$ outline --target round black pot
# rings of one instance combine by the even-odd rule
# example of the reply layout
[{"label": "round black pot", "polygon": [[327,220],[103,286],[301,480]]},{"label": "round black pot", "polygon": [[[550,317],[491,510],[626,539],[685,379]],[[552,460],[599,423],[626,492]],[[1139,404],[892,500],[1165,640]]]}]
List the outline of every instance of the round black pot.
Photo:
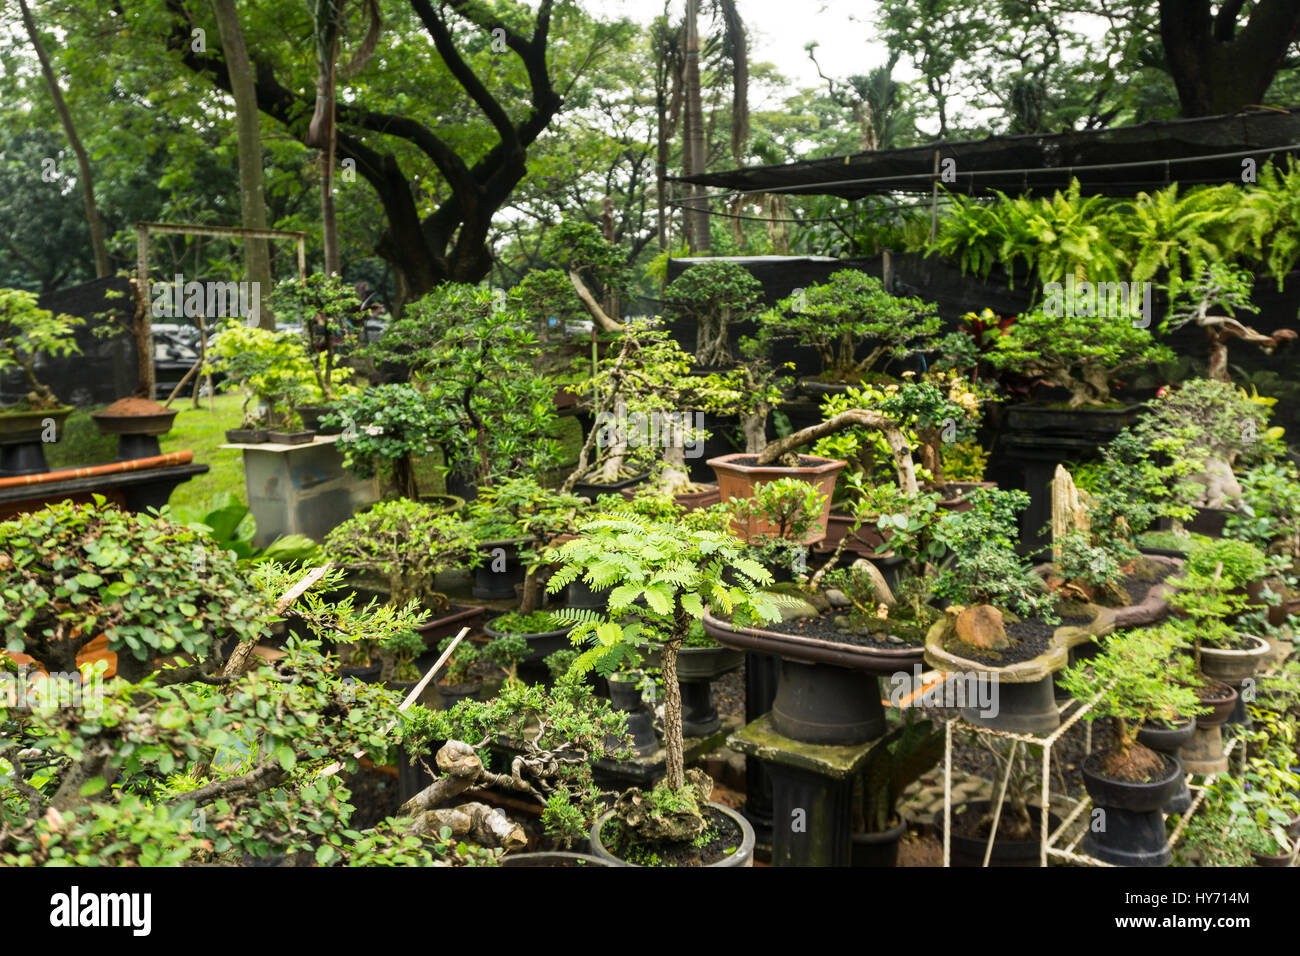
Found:
[{"label": "round black pot", "polygon": [[1119,866],[1140,867],[1168,866],[1172,858],[1161,810],[1176,793],[1182,770],[1177,761],[1162,753],[1166,771],[1159,779],[1145,783],[1128,782],[1103,776],[1096,771],[1098,755],[1094,753],[1084,761],[1081,768],[1086,788],[1101,816],[1095,814],[1083,842],[1083,852],[1099,860]]},{"label": "round black pot", "polygon": [[644,703],[638,682],[618,680],[612,678],[607,681],[610,702],[613,709],[625,714],[627,732],[632,738],[631,749],[636,756],[643,757],[656,752],[659,748],[659,741],[654,729],[654,716],[652,710]]},{"label": "round black pot", "polygon": [[644,472],[611,484],[579,481],[573,486],[572,493],[577,496],[589,498],[593,503],[601,494],[617,494],[626,489],[634,487],[644,481],[648,476],[648,472]]},{"label": "round black pot", "polygon": [[550,671],[545,665],[545,659],[555,652],[573,648],[568,637],[573,625],[550,631],[529,633],[515,633],[498,630],[490,623],[484,626],[484,632],[494,639],[509,635],[523,638],[528,647],[528,654],[518,663],[518,676],[527,683],[548,683],[550,678]]},{"label": "round black pot", "polygon": [[340,677],[345,680],[349,678],[362,683],[373,683],[378,681],[381,670],[381,664],[373,664],[363,667],[343,666],[339,668]]},{"label": "round black pot", "polygon": [[331,410],[329,406],[319,405],[307,405],[296,407],[304,428],[322,435],[328,435],[341,434],[343,430],[342,426],[337,425],[331,426],[324,426],[320,425],[320,419]]},{"label": "round black pot", "polygon": [[456,684],[436,684],[437,700],[441,703],[442,709],[450,709],[461,701],[474,698],[482,688],[482,681],[470,681]]},{"label": "round black pot", "polygon": [[868,742],[882,735],[886,729],[878,678],[873,674],[827,664],[810,664],[782,659],[781,676],[771,710],[773,727],[782,735],[808,743],[839,745],[854,745]]},{"label": "round black pot", "polygon": [[572,608],[599,610],[604,610],[607,604],[609,595],[612,591],[612,587],[594,590],[579,578],[566,585],[565,598],[566,605]]},{"label": "round black pot", "polygon": [[1060,726],[1060,716],[1057,708],[1053,675],[1037,681],[1018,683],[1002,681],[993,686],[985,675],[981,674],[978,698],[995,702],[996,714],[987,714],[979,707],[961,707],[961,714],[968,722],[999,731],[1027,734],[1049,734]]},{"label": "round black pot", "polygon": [[524,583],[526,571],[520,559],[518,539],[493,542],[484,542],[478,548],[484,560],[474,570],[474,578],[471,593],[474,598],[498,601],[511,600],[516,597],[516,588]]},{"label": "round black pot", "polygon": [[1291,867],[1290,854],[1285,853],[1281,854],[1264,854],[1257,851],[1251,850],[1251,854],[1255,861],[1257,866],[1266,867]]},{"label": "round black pot", "polygon": [[[989,861],[989,867],[1039,867],[1041,860],[1041,808],[1029,807],[1031,822],[1035,831],[1032,839],[1012,840],[1000,837],[994,842]],[[950,864],[954,867],[982,867],[988,839],[951,832],[950,837]],[[992,801],[983,800],[969,802],[953,807],[953,820],[957,819],[958,813],[983,817],[992,806]],[[1060,818],[1049,812],[1049,834],[1060,826]],[[941,808],[935,815],[935,826],[941,833],[943,826],[943,812]],[[1003,816],[1008,812],[1004,803]]]},{"label": "round black pot", "polygon": [[897,865],[900,842],[907,829],[906,823],[900,819],[893,827],[881,832],[855,832],[852,836],[852,867],[893,867]]},{"label": "round black pot", "polygon": [[1189,718],[1186,722],[1172,727],[1161,725],[1144,724],[1138,731],[1138,742],[1149,748],[1172,758],[1178,763],[1180,770],[1178,777],[1179,785],[1174,795],[1163,809],[1166,814],[1182,814],[1190,808],[1192,799],[1182,767],[1180,754],[1181,748],[1193,738],[1196,728],[1196,718]]}]

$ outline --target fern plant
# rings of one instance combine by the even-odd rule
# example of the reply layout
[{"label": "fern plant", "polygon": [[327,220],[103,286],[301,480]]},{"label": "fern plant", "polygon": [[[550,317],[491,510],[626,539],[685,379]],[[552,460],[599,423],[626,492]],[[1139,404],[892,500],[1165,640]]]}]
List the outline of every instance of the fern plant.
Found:
[{"label": "fern plant", "polygon": [[[594,590],[611,588],[606,613],[585,609],[562,609],[554,612],[557,619],[574,625],[569,637],[576,647],[586,646],[569,671],[579,677],[593,668],[608,675],[636,656],[652,636],[661,642],[667,787],[676,794],[685,791],[681,699],[676,674],[677,651],[708,606],[739,624],[777,621],[779,598],[760,589],[773,581],[767,569],[747,556],[744,545],[728,533],[695,527],[679,519],[658,520],[629,512],[616,512],[596,518],[581,527],[579,537],[562,545],[556,553],[561,565],[547,587],[554,594],[580,578]],[[702,830],[703,807],[697,809]]]}]

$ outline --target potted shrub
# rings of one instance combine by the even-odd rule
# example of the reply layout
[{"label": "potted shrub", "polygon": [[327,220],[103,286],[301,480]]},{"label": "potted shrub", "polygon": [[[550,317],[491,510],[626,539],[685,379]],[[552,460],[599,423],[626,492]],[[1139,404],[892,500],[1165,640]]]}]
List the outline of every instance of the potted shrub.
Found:
[{"label": "potted shrub", "polygon": [[1249,458],[1269,454],[1268,407],[1252,400],[1228,384],[1204,379],[1192,379],[1162,393],[1133,427],[1134,437],[1148,449],[1148,456],[1162,455],[1161,476],[1171,491],[1175,532],[1181,530],[1184,519],[1194,518],[1188,525],[1189,530],[1218,536],[1228,512],[1238,510],[1243,491],[1234,470]]},{"label": "potted shrub", "polygon": [[388,326],[379,340],[359,353],[377,362],[392,362],[410,369],[410,381],[424,392],[431,406],[446,416],[433,436],[443,450],[449,492],[472,499],[472,487],[495,479],[539,473],[557,463],[558,446],[551,436],[555,421],[554,384],[533,367],[537,341],[523,314],[489,288],[457,283],[444,283],[404,309],[401,318]]},{"label": "potted shrub", "polygon": [[323,545],[326,555],[355,575],[377,577],[393,608],[416,606],[431,612],[432,618],[416,629],[429,646],[446,634],[477,622],[483,614],[483,608],[452,605],[446,597],[434,589],[436,574],[470,564],[474,558],[474,542],[465,523],[426,504],[408,499],[383,500],[348,519],[330,532]]},{"label": "potted shrub", "polygon": [[1171,606],[1191,620],[1191,645],[1196,669],[1208,677],[1239,687],[1243,682],[1254,678],[1263,667],[1270,652],[1268,642],[1260,637],[1241,633],[1229,620],[1246,609],[1249,599],[1246,589],[1250,583],[1263,577],[1266,569],[1266,556],[1250,543],[1229,539],[1214,539],[1192,546],[1188,553],[1183,573],[1171,581],[1178,589],[1170,599]]},{"label": "potted shrub", "polygon": [[1161,632],[1143,630],[1112,634],[1103,653],[1089,662],[1081,662],[1062,674],[1062,684],[1078,701],[1085,702],[1098,698],[1084,719],[1114,718],[1116,742],[1111,748],[1091,754],[1082,765],[1085,786],[1096,807],[1104,814],[1099,826],[1090,826],[1082,844],[1085,852],[1107,863],[1129,866],[1166,866],[1172,859],[1161,810],[1177,792],[1182,769],[1177,760],[1146,747],[1138,739],[1138,728],[1145,722],[1177,723],[1201,710],[1195,693],[1166,679],[1167,662],[1176,646]]},{"label": "potted shrub", "polygon": [[[295,407],[313,388],[314,373],[311,362],[298,336],[291,332],[248,327],[238,320],[225,323],[213,340],[207,352],[208,366],[212,371],[226,373],[222,388],[240,388],[244,396],[240,429],[229,431],[226,438],[231,442],[267,440],[272,430],[281,436],[302,440],[302,432],[294,431],[296,418]],[[249,407],[255,398],[261,408]]]},{"label": "potted shrub", "polygon": [[728,334],[732,324],[749,319],[758,311],[762,287],[750,271],[735,263],[723,260],[706,260],[692,265],[664,288],[662,299],[674,315],[692,318],[696,321],[695,362],[702,368],[726,367],[732,363]]},{"label": "potted shrub", "polygon": [[868,755],[861,770],[861,800],[857,810],[853,839],[853,865],[861,867],[896,866],[899,843],[907,827],[897,811],[904,790],[938,763],[944,752],[944,731],[935,727],[926,719],[918,719],[914,710],[904,711],[901,725],[890,732]]},{"label": "potted shrub", "polygon": [[0,408],[0,475],[36,474],[49,471],[42,448],[45,441],[58,441],[65,420],[73,411],[72,407],[61,404],[48,387],[39,381],[35,370],[42,356],[65,356],[79,353],[72,330],[82,323],[80,319],[37,308],[35,294],[21,290],[0,289],[0,373],[15,369],[20,370],[30,391],[16,405]]},{"label": "potted shrub", "polygon": [[290,278],[277,284],[272,294],[274,311],[282,318],[292,314],[302,325],[302,342],[308,356],[320,404],[306,403],[296,406],[305,430],[317,431],[326,408],[338,397],[334,380],[340,369],[341,358],[357,341],[357,324],[361,318],[362,306],[354,287],[337,276],[314,273],[304,279]]},{"label": "potted shrub", "polygon": [[493,600],[511,600],[516,598],[516,588],[522,586],[521,613],[526,615],[537,609],[541,592],[538,575],[544,566],[541,554],[549,544],[562,534],[572,531],[587,504],[575,495],[543,487],[532,477],[515,477],[494,482],[479,489],[478,496],[468,507],[468,516],[480,556],[475,569],[473,596]]},{"label": "potted shrub", "polygon": [[683,768],[681,704],[676,672],[677,650],[689,635],[691,624],[705,616],[706,602],[727,608],[741,620],[774,620],[777,604],[759,588],[771,579],[763,567],[745,557],[740,544],[724,532],[693,529],[682,521],[657,521],[630,514],[600,517],[582,525],[580,536],[557,549],[562,564],[548,586],[553,593],[581,575],[594,587],[613,586],[606,614],[588,611],[559,611],[556,616],[576,624],[570,635],[575,645],[592,644],[573,665],[579,675],[593,667],[611,674],[641,646],[647,620],[662,640],[660,655],[664,701],[665,779],[648,794],[634,787],[619,796],[612,811],[598,819],[590,832],[594,852],[639,864],[750,866],[754,839],[752,828],[740,815],[708,800],[712,785],[706,775]]},{"label": "potted shrub", "polygon": [[[775,341],[792,340],[815,348],[822,364],[818,378],[800,383],[817,395],[855,384],[889,380],[884,372],[889,363],[925,351],[942,326],[934,306],[917,298],[897,297],[887,292],[879,279],[858,270],[848,269],[833,273],[827,281],[812,285],[782,300],[760,316],[761,334]],[[859,359],[858,354],[864,347],[867,353]]]},{"label": "potted shrub", "polygon": [[1095,625],[1095,614],[1083,613],[1062,619],[1057,615],[1057,600],[1015,551],[1017,512],[1029,502],[1025,492],[982,489],[969,495],[970,511],[946,513],[935,529],[935,539],[949,551],[932,584],[933,595],[951,603],[927,635],[925,659],[940,670],[978,675],[980,682],[996,682],[997,704],[992,714],[975,707],[962,708],[963,718],[995,728],[1020,733],[1048,733],[1060,724],[1050,676],[1067,662],[1069,645],[1082,639]]},{"label": "potted shrub", "polygon": [[413,460],[430,456],[438,447],[437,436],[449,421],[445,406],[410,384],[386,384],[369,387],[364,391],[337,399],[319,418],[327,427],[337,426],[342,429],[339,445],[343,453],[343,466],[361,479],[380,477],[400,496],[413,500],[421,497]]}]

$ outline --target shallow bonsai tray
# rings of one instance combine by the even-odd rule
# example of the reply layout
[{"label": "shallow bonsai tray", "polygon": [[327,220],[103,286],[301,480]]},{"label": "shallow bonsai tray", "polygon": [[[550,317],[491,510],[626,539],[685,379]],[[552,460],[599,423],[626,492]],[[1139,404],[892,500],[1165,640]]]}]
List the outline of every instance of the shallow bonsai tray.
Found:
[{"label": "shallow bonsai tray", "polygon": [[706,611],[703,622],[706,633],[723,646],[745,651],[775,655],[794,662],[813,665],[830,665],[882,675],[909,670],[924,659],[925,647],[873,648],[859,645],[845,644],[758,628],[733,628],[731,623]]}]

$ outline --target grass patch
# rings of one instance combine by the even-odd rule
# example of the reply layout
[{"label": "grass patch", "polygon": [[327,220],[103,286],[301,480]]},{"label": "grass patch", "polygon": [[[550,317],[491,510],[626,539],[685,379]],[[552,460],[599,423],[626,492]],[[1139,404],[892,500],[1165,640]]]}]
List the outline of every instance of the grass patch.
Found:
[{"label": "grass patch", "polygon": [[216,396],[214,410],[210,411],[208,399],[201,399],[201,408],[195,409],[188,398],[175,402],[172,407],[180,409],[171,431],[159,440],[163,453],[192,449],[195,463],[208,464],[210,471],[178,486],[171,495],[168,503],[181,521],[198,520],[211,509],[218,498],[229,491],[239,502],[246,503],[245,486],[242,452],[235,449],[219,449],[219,445],[226,443],[224,431],[239,426],[241,419],[241,397],[237,392]]}]

